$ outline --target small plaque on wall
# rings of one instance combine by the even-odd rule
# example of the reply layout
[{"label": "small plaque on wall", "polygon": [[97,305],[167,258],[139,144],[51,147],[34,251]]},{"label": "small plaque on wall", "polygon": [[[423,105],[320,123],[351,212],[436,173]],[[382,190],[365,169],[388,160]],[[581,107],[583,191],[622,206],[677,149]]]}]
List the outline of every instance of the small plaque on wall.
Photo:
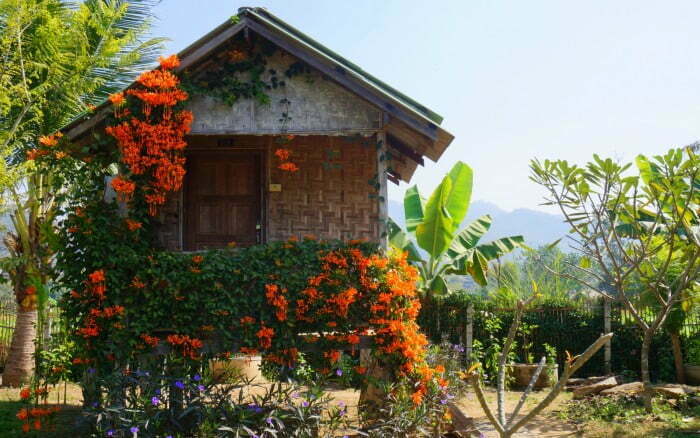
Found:
[{"label": "small plaque on wall", "polygon": [[282,185],[280,184],[269,184],[269,192],[281,192],[282,190]]}]

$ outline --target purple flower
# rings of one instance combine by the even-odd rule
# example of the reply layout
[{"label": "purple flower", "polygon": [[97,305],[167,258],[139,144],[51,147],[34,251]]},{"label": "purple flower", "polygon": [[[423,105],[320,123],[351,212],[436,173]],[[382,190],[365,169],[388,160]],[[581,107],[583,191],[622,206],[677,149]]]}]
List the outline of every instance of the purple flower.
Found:
[{"label": "purple flower", "polygon": [[266,420],[266,422],[270,425],[272,425],[273,421],[271,417],[268,417]]},{"label": "purple flower", "polygon": [[343,372],[342,369],[337,369],[336,371],[336,375],[338,376],[342,376]]},{"label": "purple flower", "polygon": [[94,402],[90,405],[94,408],[97,408],[98,406],[98,402]]},{"label": "purple flower", "polygon": [[155,396],[151,398],[151,402],[153,406],[158,406],[160,403],[160,399],[157,397]]},{"label": "purple flower", "polygon": [[91,368],[93,367],[87,369],[88,374],[94,374],[96,370],[94,369],[96,368]]},{"label": "purple flower", "polygon": [[134,426],[130,428],[130,432],[135,434],[139,432],[139,428],[136,426]]},{"label": "purple flower", "polygon": [[157,396],[161,395],[161,390],[159,389],[155,389],[154,394],[159,395]]},{"label": "purple flower", "polygon": [[106,435],[112,437],[110,436],[114,436],[115,431],[113,429],[109,429],[106,433]]},{"label": "purple flower", "polygon": [[338,405],[341,409],[345,408],[345,403],[343,401],[339,401],[341,402],[338,402]]},{"label": "purple flower", "polygon": [[199,391],[204,391],[206,389],[205,386],[201,385],[198,385],[197,388]]},{"label": "purple flower", "polygon": [[307,401],[303,401],[302,404],[303,407],[307,407],[309,406],[309,402]]},{"label": "purple flower", "polygon": [[441,399],[440,402],[440,404],[444,405],[447,404],[447,399]]},{"label": "purple flower", "polygon": [[292,394],[292,398],[299,398],[299,393],[296,392]]},{"label": "purple flower", "polygon": [[180,389],[184,389],[185,387],[184,383],[183,382],[178,380],[178,381],[175,382],[174,386],[175,386]]},{"label": "purple flower", "polygon": [[193,380],[197,382],[199,382],[201,380],[201,376],[199,374],[195,374],[193,377]]}]

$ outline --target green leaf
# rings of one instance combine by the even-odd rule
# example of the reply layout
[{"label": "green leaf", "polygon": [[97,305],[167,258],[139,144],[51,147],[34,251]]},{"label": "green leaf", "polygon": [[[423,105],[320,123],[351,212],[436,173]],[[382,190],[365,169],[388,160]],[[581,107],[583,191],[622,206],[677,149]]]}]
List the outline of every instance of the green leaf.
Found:
[{"label": "green leaf", "polygon": [[487,261],[493,260],[506,254],[523,245],[524,244],[524,240],[523,236],[509,236],[511,237],[506,237],[495,240],[487,244],[480,245],[475,248],[476,252]]},{"label": "green leaf", "polygon": [[584,269],[590,269],[591,265],[591,261],[589,257],[584,256],[580,259],[579,263],[579,267],[583,268]]},{"label": "green leaf", "polygon": [[492,223],[492,218],[488,215],[484,215],[472,222],[463,230],[459,233],[453,241],[448,250],[448,255],[453,258],[457,257],[466,251],[475,247],[480,239],[487,233]]},{"label": "green leaf", "polygon": [[415,232],[416,227],[423,222],[425,200],[421,196],[416,185],[413,186],[406,190],[404,198],[404,207],[406,226],[408,232]]},{"label": "green leaf", "polygon": [[453,167],[448,175],[452,182],[450,192],[447,197],[445,206],[451,217],[453,222],[453,228],[452,232],[455,232],[465,217],[469,207],[473,185],[473,170],[466,164],[459,160]]},{"label": "green leaf", "polygon": [[447,210],[446,206],[452,187],[452,179],[447,175],[433,193],[425,206],[423,221],[416,228],[416,234],[418,245],[430,254],[431,257],[436,258],[440,256],[449,246],[453,237],[453,221]]},{"label": "green leaf", "polygon": [[483,286],[487,286],[487,279],[486,275],[488,268],[488,261],[479,252],[475,251],[473,255],[472,261],[467,268],[468,272],[477,284]]},{"label": "green leaf", "polygon": [[413,241],[411,241],[407,233],[403,231],[393,219],[388,218],[387,228],[389,240],[389,244],[394,248],[408,253],[408,261],[417,262],[423,261],[422,258],[418,250]]},{"label": "green leaf", "polygon": [[446,295],[450,293],[450,289],[447,283],[442,275],[439,275],[434,278],[430,286],[430,291],[434,294],[439,296],[442,295]]}]

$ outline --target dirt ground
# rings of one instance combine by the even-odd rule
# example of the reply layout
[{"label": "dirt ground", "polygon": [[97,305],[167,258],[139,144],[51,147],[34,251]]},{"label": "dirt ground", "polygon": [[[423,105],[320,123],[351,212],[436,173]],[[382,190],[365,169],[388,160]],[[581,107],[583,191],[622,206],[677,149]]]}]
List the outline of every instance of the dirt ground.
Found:
[{"label": "dirt ground", "polygon": [[[551,405],[516,433],[513,437],[522,438],[547,437],[560,437],[581,436],[575,426],[566,423],[556,418],[552,415],[560,406],[571,398],[570,394],[562,393],[553,401]],[[476,428],[488,438],[499,436],[488,421],[474,393],[469,393],[456,403],[467,416],[473,418]],[[521,410],[520,418],[531,410],[540,400],[546,396],[547,392],[540,391],[532,393]],[[511,412],[519,400],[522,392],[518,391],[507,391],[506,396],[506,413]],[[496,395],[493,389],[485,388],[486,398],[495,415],[496,412]]]}]

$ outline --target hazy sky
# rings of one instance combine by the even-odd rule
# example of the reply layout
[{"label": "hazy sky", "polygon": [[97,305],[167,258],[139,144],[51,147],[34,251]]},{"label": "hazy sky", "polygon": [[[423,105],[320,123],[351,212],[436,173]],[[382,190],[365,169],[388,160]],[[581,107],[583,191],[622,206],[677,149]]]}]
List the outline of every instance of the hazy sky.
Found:
[{"label": "hazy sky", "polygon": [[[639,153],[652,154],[700,140],[700,1],[487,1],[459,0],[448,1],[368,0],[268,0],[258,3],[227,0],[164,0],[157,10],[159,19],[153,34],[170,38],[169,52],[175,52],[185,47],[234,14],[239,6],[265,6],[274,14],[445,117],[442,126],[457,137],[438,164],[428,161],[425,168],[419,168],[412,179],[427,195],[456,160],[466,161],[475,171],[474,199],[486,199],[504,208],[538,208],[542,193],[528,178],[528,165],[530,158],[561,158],[580,163],[594,153],[629,160]],[[390,197],[400,200],[407,185],[390,188]]]}]

